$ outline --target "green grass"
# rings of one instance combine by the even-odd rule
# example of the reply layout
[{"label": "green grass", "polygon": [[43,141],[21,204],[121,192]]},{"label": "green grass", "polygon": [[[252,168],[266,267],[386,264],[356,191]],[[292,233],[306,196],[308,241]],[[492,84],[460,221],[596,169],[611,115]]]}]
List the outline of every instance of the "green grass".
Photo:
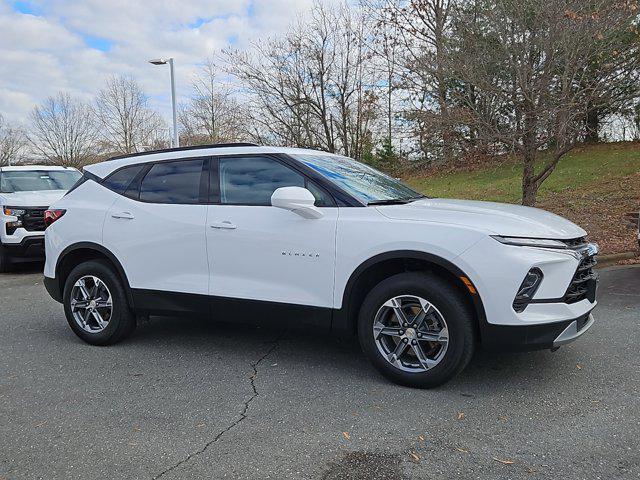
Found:
[{"label": "green grass", "polygon": [[[539,191],[538,199],[543,200],[549,194],[577,188],[596,189],[604,181],[626,176],[640,170],[640,143],[614,143],[583,147],[575,150],[562,158],[552,175],[544,182]],[[461,170],[454,172],[440,172],[433,175],[417,175],[406,178],[408,184],[429,196],[485,200],[516,203],[521,201],[521,187],[522,165],[512,160],[504,163],[471,170]]]}]

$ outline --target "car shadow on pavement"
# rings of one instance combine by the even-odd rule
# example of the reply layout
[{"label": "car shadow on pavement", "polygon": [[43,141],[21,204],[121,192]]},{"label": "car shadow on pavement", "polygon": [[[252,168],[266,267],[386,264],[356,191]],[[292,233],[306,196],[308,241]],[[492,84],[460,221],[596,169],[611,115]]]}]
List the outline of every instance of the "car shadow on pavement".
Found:
[{"label": "car shadow on pavement", "polygon": [[[153,317],[149,320],[142,322],[133,337],[123,343],[123,348],[163,348],[181,356],[188,356],[190,352],[210,351],[226,356],[234,356],[237,360],[250,363],[255,359],[257,350],[279,343],[278,350],[279,356],[286,356],[285,361],[312,367],[324,367],[331,370],[339,370],[346,382],[356,379],[383,386],[395,387],[374,370],[362,353],[356,338],[338,338],[329,334],[295,329],[286,330],[269,327],[234,324],[189,318]],[[520,385],[535,389],[536,380],[546,384],[544,388],[567,381],[562,372],[575,368],[574,352],[562,349],[556,352],[544,351],[522,352],[493,352],[478,348],[472,360],[465,370],[450,382],[439,388],[446,389],[453,388],[466,391],[485,390],[489,387],[495,390],[512,389]]]},{"label": "car shadow on pavement", "polygon": [[8,274],[22,275],[42,273],[44,268],[44,263],[41,261],[30,261],[28,262],[22,262],[11,265]]}]

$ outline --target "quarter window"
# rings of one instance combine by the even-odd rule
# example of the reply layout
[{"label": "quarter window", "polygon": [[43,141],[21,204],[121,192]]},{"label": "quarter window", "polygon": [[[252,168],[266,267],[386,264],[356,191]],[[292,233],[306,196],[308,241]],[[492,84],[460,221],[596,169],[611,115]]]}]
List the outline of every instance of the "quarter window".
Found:
[{"label": "quarter window", "polygon": [[103,185],[107,188],[117,193],[122,194],[126,191],[130,184],[142,169],[145,166],[140,164],[123,168],[110,175],[104,180]]},{"label": "quarter window", "polygon": [[322,189],[312,182],[307,180],[306,184],[306,188],[314,195],[315,199],[315,207],[334,207],[336,206],[335,202],[331,196]]},{"label": "quarter window", "polygon": [[140,200],[154,203],[177,204],[198,204],[200,199],[200,189],[203,163],[203,159],[188,160],[158,163],[151,168],[141,183],[140,190]]}]

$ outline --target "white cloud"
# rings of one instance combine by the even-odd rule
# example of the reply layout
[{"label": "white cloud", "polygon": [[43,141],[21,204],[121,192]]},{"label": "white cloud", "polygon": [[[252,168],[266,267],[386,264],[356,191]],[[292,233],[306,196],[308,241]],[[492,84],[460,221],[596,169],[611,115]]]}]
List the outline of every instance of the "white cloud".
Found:
[{"label": "white cloud", "polygon": [[0,58],[0,112],[9,120],[25,123],[32,106],[62,90],[89,101],[111,74],[129,74],[135,77],[150,96],[154,107],[158,108],[166,118],[170,118],[169,74],[166,68],[151,65],[146,62],[150,57],[175,57],[179,98],[188,95],[190,78],[204,59],[232,42],[241,48],[253,39],[261,38],[282,32],[297,15],[309,9],[313,0],[171,0],[167,1],[87,0],[81,2],[70,0],[36,0],[24,2],[0,4]]}]

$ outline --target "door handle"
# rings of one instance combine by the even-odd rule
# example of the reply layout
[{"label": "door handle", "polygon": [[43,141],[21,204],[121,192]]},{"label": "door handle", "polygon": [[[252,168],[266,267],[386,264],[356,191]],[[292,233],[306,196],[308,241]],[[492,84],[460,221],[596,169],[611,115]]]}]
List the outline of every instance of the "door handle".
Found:
[{"label": "door handle", "polygon": [[120,219],[134,219],[134,216],[129,212],[121,212],[119,213],[115,213],[111,215],[113,217],[111,218]]},{"label": "door handle", "polygon": [[229,221],[224,221],[220,222],[215,222],[211,224],[211,228],[222,229],[235,229],[237,228],[235,224],[234,224]]}]

